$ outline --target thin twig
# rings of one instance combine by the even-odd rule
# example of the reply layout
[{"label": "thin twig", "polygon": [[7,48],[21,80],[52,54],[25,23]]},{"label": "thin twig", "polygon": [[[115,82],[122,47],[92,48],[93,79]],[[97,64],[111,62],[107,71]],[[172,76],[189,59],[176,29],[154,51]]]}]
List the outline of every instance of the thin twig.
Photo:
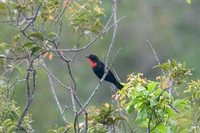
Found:
[{"label": "thin twig", "polygon": [[[76,45],[76,48],[79,48],[81,44],[80,41],[84,34],[84,32],[81,32],[78,37]],[[76,51],[73,56],[72,59],[72,61],[73,63],[78,52]]]},{"label": "thin twig", "polygon": [[[27,98],[27,101],[25,107],[25,108],[20,118],[19,119],[16,130],[17,131],[20,127],[23,121],[23,120],[27,113],[29,109],[33,99],[33,95],[35,91],[35,80],[36,72],[33,68],[33,64],[32,66],[33,61],[29,61],[29,66],[27,70],[26,81]],[[32,91],[30,87],[31,87],[30,84],[30,74],[33,73],[32,75],[33,77],[32,76],[33,81],[31,82],[33,82]]]},{"label": "thin twig", "polygon": [[154,108],[151,110],[151,114],[150,114],[148,122],[147,133],[150,133],[151,129],[151,121],[153,116]]},{"label": "thin twig", "polygon": [[22,28],[21,32],[25,32],[26,29],[33,23],[35,22],[33,21],[36,21],[37,16],[42,5],[42,3],[40,3],[33,17],[31,17],[31,20]]},{"label": "thin twig", "polygon": [[[147,41],[146,41],[148,45],[149,45],[153,52],[155,58],[158,64],[158,65],[162,65],[161,64],[155,51],[152,45],[149,41],[148,39]],[[161,69],[163,75],[165,76],[165,73],[163,69]]]},{"label": "thin twig", "polygon": [[7,59],[14,60],[26,59],[28,56],[16,57],[9,57],[2,55],[0,55],[0,59],[1,58]]},{"label": "thin twig", "polygon": [[105,27],[109,27],[108,26],[112,20],[113,16],[113,11],[112,13],[109,18],[109,19],[106,24]]},{"label": "thin twig", "polygon": [[[98,39],[98,36],[101,36],[101,34],[108,30],[109,30],[109,27],[112,28],[110,27],[114,26],[114,29],[112,39],[110,44],[109,47],[106,58],[105,67],[104,74],[100,81],[99,82],[90,96],[83,106],[77,114],[79,115],[83,110],[87,107],[91,100],[94,96],[98,90],[102,82],[105,78],[108,72],[107,64],[108,58],[110,54],[111,50],[113,46],[116,35],[117,24],[122,18],[117,21],[116,14],[116,0],[113,0],[113,15],[114,23],[103,31],[93,40]],[[89,42],[90,45],[85,45],[87,46],[89,46],[93,43],[90,44]]]},{"label": "thin twig", "polygon": [[47,73],[51,75],[52,78],[54,78],[54,80],[58,82],[61,86],[69,90],[70,90],[70,87],[67,86],[63,83],[50,72],[46,65],[44,67],[43,61],[40,63],[43,68]]},{"label": "thin twig", "polygon": [[155,129],[162,121],[163,123],[163,119],[161,119],[150,131],[149,133]]},{"label": "thin twig", "polygon": [[[51,51],[56,51],[69,52],[73,52],[80,51],[84,50],[88,48],[98,40],[102,35],[103,34],[113,27],[115,24],[114,22],[113,24],[112,24],[108,27],[102,30],[91,42],[80,48],[76,48],[66,49],[51,49]],[[118,19],[116,23],[120,22],[121,20],[125,18],[125,17],[126,16],[122,17],[119,19]]]},{"label": "thin twig", "polygon": [[172,105],[172,103],[168,104],[171,109],[172,109],[177,113],[181,114],[181,112],[176,108]]},{"label": "thin twig", "polygon": [[111,41],[109,46],[106,58],[105,64],[107,65],[108,63],[108,59],[111,52],[112,48],[113,47],[116,36],[117,26],[118,28],[117,17],[117,1],[116,0],[112,0],[113,2],[112,8],[113,14],[114,28]]},{"label": "thin twig", "polygon": [[49,71],[44,61],[43,61],[42,65],[45,70],[48,71],[47,76],[48,74],[48,79],[50,84],[50,88],[53,96],[56,102],[58,108],[63,119],[66,124],[69,124],[69,122],[66,118],[62,108],[58,99],[54,86],[52,79],[52,76]]},{"label": "thin twig", "polygon": [[88,99],[78,113],[77,112],[78,115],[87,107],[91,100],[98,90],[102,82],[105,78],[107,74],[108,73],[104,73],[103,77],[101,79],[92,93]]},{"label": "thin twig", "polygon": [[[171,80],[170,83],[169,88],[163,90],[158,97],[158,99],[159,99],[161,95],[162,95],[165,90],[168,90],[169,97],[171,100],[171,94],[172,96],[171,92],[172,94],[172,87],[174,86],[176,79],[177,78],[175,78]],[[152,45],[149,41],[150,40],[145,41],[147,42],[147,45],[148,43],[151,48],[153,52],[155,57],[158,64],[158,65],[162,65],[161,64],[155,51]],[[175,112],[180,113],[177,109],[171,106],[171,102],[169,105]],[[161,69],[163,76],[165,76],[166,75],[163,69]]]},{"label": "thin twig", "polygon": [[[75,119],[74,122],[74,127],[75,133],[78,131],[79,133],[79,124],[78,120],[77,113],[76,105],[74,95],[74,89],[71,88],[70,90],[71,98],[73,109]],[[78,129],[77,130],[77,128],[78,128]]]}]

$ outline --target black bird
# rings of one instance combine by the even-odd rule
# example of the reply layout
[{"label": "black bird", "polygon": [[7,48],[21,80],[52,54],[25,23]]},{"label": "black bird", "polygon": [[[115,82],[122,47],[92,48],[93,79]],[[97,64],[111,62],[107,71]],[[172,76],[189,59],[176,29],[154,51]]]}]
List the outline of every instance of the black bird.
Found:
[{"label": "black bird", "polygon": [[[96,55],[92,55],[92,54],[86,57],[89,61],[92,68],[97,77],[100,79],[102,78],[105,72],[105,64],[99,60],[97,56]],[[123,88],[123,85],[118,82],[111,71],[108,69],[107,75],[105,76],[104,80],[112,83],[120,90]]]}]

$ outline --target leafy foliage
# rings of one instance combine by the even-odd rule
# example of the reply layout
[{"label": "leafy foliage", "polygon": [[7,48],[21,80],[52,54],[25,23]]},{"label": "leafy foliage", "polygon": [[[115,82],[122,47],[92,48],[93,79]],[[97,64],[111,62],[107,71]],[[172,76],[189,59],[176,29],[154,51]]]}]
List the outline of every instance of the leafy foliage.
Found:
[{"label": "leafy foliage", "polygon": [[187,3],[190,4],[192,3],[192,0],[186,0]]},{"label": "leafy foliage", "polygon": [[186,80],[188,76],[191,75],[191,70],[187,68],[186,69],[186,65],[181,63],[174,60],[168,60],[167,62],[160,65],[154,66],[159,68],[161,69],[165,72],[165,76],[161,77],[157,77],[157,78],[162,80],[163,82],[163,78],[166,84],[168,80],[168,83],[171,82],[174,84],[180,84],[185,81],[185,78]]},{"label": "leafy foliage", "polygon": [[62,132],[66,131],[65,127],[59,127],[56,125],[54,129],[52,129],[48,130],[48,133],[64,133]]},{"label": "leafy foliage", "polygon": [[124,87],[120,92],[121,98],[120,102],[122,107],[124,107],[128,113],[136,112],[137,114],[136,120],[139,122],[141,127],[145,127],[148,132],[174,132],[179,124],[177,124],[178,120],[177,118],[181,117],[181,112],[179,111],[184,111],[189,108],[189,103],[187,98],[180,99],[176,99],[172,96],[165,90],[174,88],[174,85],[182,83],[191,73],[189,69],[187,69],[185,65],[176,62],[175,60],[169,61],[158,66],[160,68],[164,70],[166,75],[161,78],[160,77],[157,79],[163,79],[159,81],[161,82],[148,80],[142,77],[142,74],[140,73],[136,75],[132,74],[128,76],[127,82]]},{"label": "leafy foliage", "polygon": [[99,30],[102,26],[100,19],[100,17],[104,15],[104,9],[99,6],[100,5],[100,1],[96,0],[87,0],[83,3],[77,2],[75,1],[68,5],[67,17],[69,18],[70,22],[73,26],[76,32],[77,31],[91,31],[97,33],[99,32]]},{"label": "leafy foliage", "polygon": [[42,2],[41,0],[42,4],[42,8],[43,8],[41,12],[41,18],[45,21],[49,21],[47,20],[52,21],[57,21],[55,20],[60,10],[59,8],[63,8],[59,6],[63,4],[61,2],[63,1],[57,0],[47,0],[49,1],[44,1]]},{"label": "leafy foliage", "polygon": [[[18,123],[18,121],[21,115],[21,112],[19,107],[15,101],[10,98],[11,92],[8,91],[11,91],[7,89],[8,87],[3,80],[0,80],[1,81],[0,86],[0,132],[13,133],[15,130]],[[22,130],[27,130],[25,131],[32,132],[33,130],[31,125],[32,121],[32,118],[30,114],[27,114],[25,117],[21,127],[22,127]]]},{"label": "leafy foliage", "polygon": [[[111,128],[116,128],[119,123],[123,121],[127,121],[127,118],[123,115],[121,114],[120,110],[116,109],[111,105],[108,103],[104,103],[102,106],[98,107],[93,106],[88,109],[88,133],[104,133],[108,132],[113,129]],[[55,128],[48,131],[48,133],[63,133],[64,131],[69,132],[73,132],[73,128],[74,128],[72,123],[71,123],[66,127],[61,127],[55,126]],[[85,126],[86,126],[84,122],[80,122],[79,125],[80,130],[83,131],[85,130]]]},{"label": "leafy foliage", "polygon": [[189,83],[188,84],[187,90],[185,90],[185,93],[191,94],[189,96],[191,102],[195,103],[193,104],[200,103],[199,101],[200,99],[200,80],[199,79],[195,81],[193,80]]},{"label": "leafy foliage", "polygon": [[190,112],[186,112],[185,115],[186,117],[184,118],[188,118],[189,117],[190,119],[186,121],[189,121],[189,130],[194,133],[198,133],[200,130],[200,81],[199,79],[195,81],[193,79],[192,81],[188,83],[187,89],[184,92],[189,95],[188,96],[190,103]]},{"label": "leafy foliage", "polygon": [[91,133],[103,133],[107,132],[109,127],[111,127],[121,121],[127,120],[125,116],[121,115],[119,110],[115,110],[110,104],[106,103],[99,108],[95,107],[91,107],[88,111],[89,116],[88,117],[88,121],[89,127],[88,132]]},{"label": "leafy foliage", "polygon": [[6,5],[2,2],[0,2],[0,16],[5,16],[7,12],[6,11]]}]

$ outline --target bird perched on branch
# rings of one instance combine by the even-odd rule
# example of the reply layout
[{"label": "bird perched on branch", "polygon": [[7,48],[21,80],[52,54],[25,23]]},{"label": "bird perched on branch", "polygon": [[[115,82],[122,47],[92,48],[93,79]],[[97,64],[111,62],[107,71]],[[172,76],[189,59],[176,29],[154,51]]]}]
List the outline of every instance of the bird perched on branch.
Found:
[{"label": "bird perched on branch", "polygon": [[[89,55],[86,57],[89,61],[90,65],[92,68],[97,77],[100,79],[102,78],[104,74],[106,69],[105,68],[105,64],[101,61],[100,61],[96,55],[91,55],[93,54]],[[108,71],[104,79],[104,80],[112,83],[120,90],[123,88],[123,85],[118,82],[111,71],[110,72],[109,68],[107,68]]]}]

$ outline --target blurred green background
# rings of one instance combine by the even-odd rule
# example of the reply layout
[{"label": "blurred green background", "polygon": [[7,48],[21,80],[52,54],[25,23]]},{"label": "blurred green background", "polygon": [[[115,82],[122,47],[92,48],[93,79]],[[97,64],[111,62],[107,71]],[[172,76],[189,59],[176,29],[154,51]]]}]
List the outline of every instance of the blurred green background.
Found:
[{"label": "blurred green background", "polygon": [[[118,18],[125,16],[127,17],[118,23],[117,36],[109,60],[110,61],[111,69],[116,71],[122,82],[126,82],[127,75],[134,72],[136,73],[140,72],[144,73],[144,76],[151,79],[155,79],[160,74],[158,70],[151,68],[157,64],[157,63],[152,51],[146,41],[149,40],[157,53],[161,62],[165,62],[168,59],[175,59],[181,62],[185,62],[188,67],[194,69],[192,78],[198,78],[200,75],[200,52],[200,1],[198,0],[193,0],[192,4],[188,4],[183,0],[154,0],[150,1],[146,0],[118,0]],[[37,75],[37,86],[33,103],[29,112],[33,114],[33,125],[36,133],[44,133],[49,129],[54,127],[55,124],[62,126],[63,122],[51,93],[46,73],[41,69],[39,69]],[[90,67],[88,62],[85,57],[88,54],[93,53],[99,56],[103,60],[105,60],[111,38],[111,31],[103,35],[103,39],[99,39],[94,45],[85,51],[78,53],[76,60],[72,67],[77,84],[78,95],[84,103],[96,86],[99,80],[95,76]],[[52,61],[46,60],[49,68],[53,74],[66,84],[70,84],[69,76],[67,72],[66,65],[57,58],[53,58]],[[111,102],[111,85],[105,82],[101,85],[100,89],[94,97],[90,105],[100,105],[105,102]],[[69,48],[76,44],[77,34],[73,33],[72,29],[68,23],[64,20],[64,24],[61,41],[62,48]],[[10,42],[10,38],[17,32],[14,28],[0,22],[0,42]],[[70,95],[68,91],[55,82],[57,94],[63,106],[66,105],[70,107]],[[26,97],[26,92],[25,84],[23,83],[17,85],[15,98],[19,103],[22,108],[25,105]],[[105,21],[108,19],[112,9],[110,1],[103,0],[102,7],[104,7],[106,12]],[[66,113],[67,118],[72,119],[73,117],[69,109]],[[22,79],[24,75],[14,75],[17,79]]]}]

